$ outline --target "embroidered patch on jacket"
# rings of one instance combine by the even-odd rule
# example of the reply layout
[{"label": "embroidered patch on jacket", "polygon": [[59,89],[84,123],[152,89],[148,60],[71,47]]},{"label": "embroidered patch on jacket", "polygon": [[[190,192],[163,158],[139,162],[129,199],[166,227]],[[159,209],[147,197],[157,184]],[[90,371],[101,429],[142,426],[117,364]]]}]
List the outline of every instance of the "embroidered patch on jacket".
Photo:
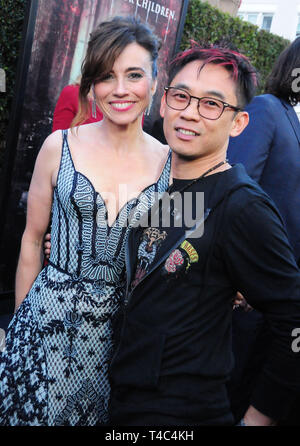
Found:
[{"label": "embroidered patch on jacket", "polygon": [[168,278],[177,278],[182,275],[186,274],[192,263],[197,263],[199,259],[198,253],[197,252],[190,242],[186,240],[181,243],[180,247],[174,250],[170,255],[165,262],[162,272],[162,274]]},{"label": "embroidered patch on jacket", "polygon": [[165,231],[161,231],[157,228],[150,227],[144,230],[140,240],[141,240],[138,250],[138,258],[137,267],[134,280],[132,282],[132,288],[136,286],[140,282],[147,272],[154,259],[159,248],[161,244],[166,238],[167,234]]}]

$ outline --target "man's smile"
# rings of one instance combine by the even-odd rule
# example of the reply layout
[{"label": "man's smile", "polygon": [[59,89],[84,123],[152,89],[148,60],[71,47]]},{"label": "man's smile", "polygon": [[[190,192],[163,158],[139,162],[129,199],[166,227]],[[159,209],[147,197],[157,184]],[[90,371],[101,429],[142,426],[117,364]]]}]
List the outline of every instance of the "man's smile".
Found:
[{"label": "man's smile", "polygon": [[180,127],[176,127],[175,129],[177,133],[177,136],[182,139],[188,140],[193,138],[197,136],[200,136],[199,133],[198,133],[193,130]]}]

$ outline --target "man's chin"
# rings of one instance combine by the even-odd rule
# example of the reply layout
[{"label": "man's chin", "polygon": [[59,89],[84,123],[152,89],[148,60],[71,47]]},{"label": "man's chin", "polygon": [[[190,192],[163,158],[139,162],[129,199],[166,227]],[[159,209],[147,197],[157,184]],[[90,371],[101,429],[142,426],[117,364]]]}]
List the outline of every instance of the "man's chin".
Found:
[{"label": "man's chin", "polygon": [[198,158],[199,158],[199,154],[188,153],[183,151],[177,151],[177,150],[172,148],[173,153],[176,154],[177,157],[183,161],[192,161]]}]

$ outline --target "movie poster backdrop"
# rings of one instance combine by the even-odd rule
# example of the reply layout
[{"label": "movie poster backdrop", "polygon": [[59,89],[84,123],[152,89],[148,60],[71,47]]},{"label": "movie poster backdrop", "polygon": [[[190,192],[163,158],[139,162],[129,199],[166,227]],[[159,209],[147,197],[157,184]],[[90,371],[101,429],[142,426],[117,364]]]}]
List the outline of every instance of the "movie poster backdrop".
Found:
[{"label": "movie poster backdrop", "polygon": [[27,27],[24,37],[23,51],[19,67],[18,84],[12,113],[7,146],[8,155],[6,159],[4,188],[0,192],[2,198],[0,202],[3,223],[0,227],[0,291],[13,290],[15,271],[22,232],[25,226],[27,194],[36,156],[46,136],[51,133],[53,112],[60,93],[64,86],[74,82],[80,73],[80,68],[86,49],[90,33],[101,21],[116,15],[134,15],[151,26],[162,42],[158,63],[158,87],[154,99],[150,116],[145,120],[146,130],[150,129],[151,125],[159,116],[159,103],[167,80],[165,68],[170,58],[179,45],[187,8],[188,0],[30,0],[28,10]]}]

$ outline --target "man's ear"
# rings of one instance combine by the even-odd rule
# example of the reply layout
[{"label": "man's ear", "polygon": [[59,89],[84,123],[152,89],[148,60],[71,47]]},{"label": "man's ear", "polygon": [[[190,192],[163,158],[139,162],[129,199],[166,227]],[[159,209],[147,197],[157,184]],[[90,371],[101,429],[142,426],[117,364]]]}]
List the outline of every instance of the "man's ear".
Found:
[{"label": "man's ear", "polygon": [[166,94],[165,92],[161,99],[160,114],[161,117],[164,118],[165,111],[166,105]]},{"label": "man's ear", "polygon": [[234,119],[232,128],[230,134],[231,137],[234,137],[240,135],[247,126],[249,122],[249,114],[245,111],[239,111]]}]

